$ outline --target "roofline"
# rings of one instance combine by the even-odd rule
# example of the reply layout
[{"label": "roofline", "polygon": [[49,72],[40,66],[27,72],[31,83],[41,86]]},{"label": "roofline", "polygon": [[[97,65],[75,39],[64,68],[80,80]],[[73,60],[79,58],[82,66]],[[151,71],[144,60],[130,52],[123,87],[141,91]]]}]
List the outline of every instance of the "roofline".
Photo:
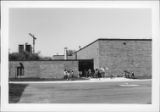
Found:
[{"label": "roofline", "polygon": [[[63,55],[52,55],[55,56],[65,56]],[[71,56],[69,55],[66,56],[71,57],[74,55]]]},{"label": "roofline", "polygon": [[65,56],[63,55],[52,55],[55,56]]},{"label": "roofline", "polygon": [[130,39],[128,39],[122,38],[124,39],[120,38],[100,38],[96,40],[87,45],[76,51],[76,53],[89,46],[96,42],[96,41],[105,40],[118,41],[152,41],[152,39],[132,39],[134,38]]},{"label": "roofline", "polygon": [[94,60],[92,59],[66,59],[68,60],[60,59],[56,60],[52,59],[54,60],[11,60],[13,61],[9,60],[9,62],[22,62],[31,61],[29,62],[33,61],[35,62],[46,61],[51,61],[49,62],[54,61],[83,61]]},{"label": "roofline", "polygon": [[142,39],[137,39],[139,38],[135,39],[133,38],[129,39],[125,38],[100,38],[96,40],[116,40],[120,41],[118,40],[125,41],[123,40],[130,41],[151,41],[153,40],[149,38],[145,39],[144,38]]},{"label": "roofline", "polygon": [[98,39],[85,46],[75,52],[76,53],[85,48],[91,45],[97,41],[100,39]]}]

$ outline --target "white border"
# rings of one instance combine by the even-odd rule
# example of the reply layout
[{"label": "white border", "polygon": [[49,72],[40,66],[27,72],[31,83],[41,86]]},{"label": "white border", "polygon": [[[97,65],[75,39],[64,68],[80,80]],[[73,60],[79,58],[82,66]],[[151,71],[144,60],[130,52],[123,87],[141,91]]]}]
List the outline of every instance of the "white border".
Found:
[{"label": "white border", "polygon": [[[1,92],[1,111],[23,111],[21,110],[28,111],[104,111],[115,112],[119,111],[126,112],[130,111],[139,112],[158,112],[159,108],[159,91],[160,85],[159,81],[160,77],[159,78],[160,73],[159,69],[160,67],[160,44],[159,46],[160,41],[159,24],[159,1],[99,1],[47,1],[49,2],[41,1],[20,1],[2,1],[1,4],[1,13],[2,17],[1,21],[2,27],[1,31],[2,31],[1,35],[2,39],[1,43],[2,47],[1,60]],[[8,104],[8,49],[9,17],[9,8],[151,8],[152,10],[152,46],[152,77],[153,75],[152,84],[152,104],[143,105],[133,104],[129,105],[119,104],[69,104]]]}]

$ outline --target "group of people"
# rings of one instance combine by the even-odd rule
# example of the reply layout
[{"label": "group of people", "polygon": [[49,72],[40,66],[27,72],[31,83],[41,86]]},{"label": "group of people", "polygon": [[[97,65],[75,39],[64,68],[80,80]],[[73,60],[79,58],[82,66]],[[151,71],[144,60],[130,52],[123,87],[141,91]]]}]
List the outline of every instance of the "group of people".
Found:
[{"label": "group of people", "polygon": [[85,70],[84,73],[85,77],[98,78],[104,78],[106,74],[106,70],[104,68],[100,68],[100,69],[97,68],[92,70],[91,69]]},{"label": "group of people", "polygon": [[126,78],[130,78],[135,79],[135,77],[134,72],[130,72],[126,70],[124,71],[124,75]]},{"label": "group of people", "polygon": [[[89,78],[87,77],[96,78],[101,78],[105,77],[106,72],[104,68],[102,68],[93,70],[92,69],[84,70],[83,72],[81,71],[78,72],[78,74],[76,74],[76,77],[85,77]],[[65,69],[64,72],[64,79],[69,80],[75,77],[75,75],[73,74],[75,74],[73,70],[69,70]]]},{"label": "group of people", "polygon": [[[108,77],[112,78],[116,75],[113,75],[110,73],[108,68],[101,67],[101,68],[92,69],[88,69],[87,71],[87,69],[83,71],[79,71],[79,73],[75,75],[77,75],[77,77],[85,77],[90,78],[88,77],[93,78],[99,78],[100,79],[101,78]],[[74,73],[73,70],[66,70],[65,68],[64,73],[64,79],[68,80],[73,78],[74,77]],[[122,77],[135,79],[135,77],[134,72],[130,72],[125,70],[121,75],[117,75],[118,78],[119,76]]]},{"label": "group of people", "polygon": [[74,77],[74,73],[73,70],[66,70],[65,68],[64,73],[64,79],[68,80]]}]

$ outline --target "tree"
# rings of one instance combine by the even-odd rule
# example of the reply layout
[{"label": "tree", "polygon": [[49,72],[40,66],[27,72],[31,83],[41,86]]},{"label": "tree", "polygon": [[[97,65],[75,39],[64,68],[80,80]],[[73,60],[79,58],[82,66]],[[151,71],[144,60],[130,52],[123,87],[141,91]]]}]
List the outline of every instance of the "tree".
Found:
[{"label": "tree", "polygon": [[34,54],[26,52],[22,52],[24,53],[10,53],[9,55],[9,59],[10,61],[14,61],[23,60],[21,61],[26,60],[40,60],[41,59],[38,53],[34,53]]},{"label": "tree", "polygon": [[73,56],[76,50],[67,50],[67,56]]}]

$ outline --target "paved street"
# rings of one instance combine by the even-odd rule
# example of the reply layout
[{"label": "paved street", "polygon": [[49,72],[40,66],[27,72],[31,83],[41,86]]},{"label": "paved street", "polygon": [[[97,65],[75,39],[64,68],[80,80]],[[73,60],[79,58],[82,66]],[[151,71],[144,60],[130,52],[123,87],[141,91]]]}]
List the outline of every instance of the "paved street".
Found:
[{"label": "paved street", "polygon": [[122,104],[128,103],[133,104],[147,104],[151,103],[151,80],[149,81],[135,81],[127,82],[129,81],[123,82],[102,82],[94,83],[96,82],[80,83],[42,83],[38,84],[34,83],[29,84],[25,89],[18,103],[110,103],[117,104],[115,103]]}]

